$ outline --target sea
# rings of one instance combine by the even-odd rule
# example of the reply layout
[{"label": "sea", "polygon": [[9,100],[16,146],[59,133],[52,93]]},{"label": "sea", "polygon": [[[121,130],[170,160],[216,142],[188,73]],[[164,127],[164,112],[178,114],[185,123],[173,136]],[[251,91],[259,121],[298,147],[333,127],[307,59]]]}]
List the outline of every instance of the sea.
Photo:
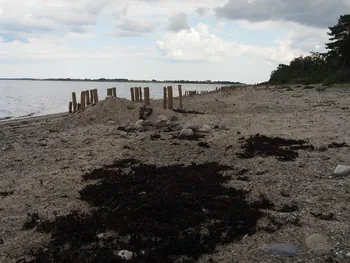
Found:
[{"label": "sea", "polygon": [[[153,99],[158,99],[163,97],[163,86],[173,86],[174,96],[178,96],[177,84],[169,83],[146,83],[124,82],[100,82],[58,81],[44,81],[22,80],[0,80],[0,121],[52,114],[68,112],[68,106],[72,96],[72,92],[76,92],[78,100],[80,97],[80,92],[85,90],[98,89],[99,96],[100,100],[106,97],[108,88],[116,87],[117,93],[117,97],[130,99],[130,87],[150,87],[150,97]],[[213,90],[221,85],[215,84],[182,84],[183,93],[187,90],[208,91]]]}]

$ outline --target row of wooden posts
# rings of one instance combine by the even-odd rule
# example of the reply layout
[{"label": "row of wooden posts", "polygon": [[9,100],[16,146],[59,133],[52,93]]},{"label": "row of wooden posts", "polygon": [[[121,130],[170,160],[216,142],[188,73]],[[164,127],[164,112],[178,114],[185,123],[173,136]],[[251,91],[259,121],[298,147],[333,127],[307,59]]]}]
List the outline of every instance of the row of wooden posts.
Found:
[{"label": "row of wooden posts", "polygon": [[82,90],[81,95],[80,103],[77,102],[77,97],[75,92],[72,93],[72,100],[73,101],[69,102],[69,113],[74,113],[80,110],[84,110],[87,105],[94,104],[98,102],[99,102],[98,92],[99,91],[96,89],[83,91]]},{"label": "row of wooden posts", "polygon": [[[130,88],[131,97],[131,101],[144,103],[146,106],[150,106],[150,92],[149,87],[145,87],[142,94],[142,88],[140,87],[132,87],[134,88]],[[174,105],[173,100],[173,90],[172,86],[167,86],[169,87],[163,87],[163,108],[166,109],[173,109]],[[182,86],[178,84],[179,102],[179,106],[181,110],[183,108],[182,91]]]},{"label": "row of wooden posts", "polygon": [[[77,97],[75,92],[72,93],[72,100],[69,104],[69,113],[76,113],[77,111],[84,110],[87,106],[91,104],[95,104],[99,102],[98,89],[94,89],[90,90],[82,91],[81,94],[80,103],[77,102]],[[131,97],[131,101],[136,102],[144,103],[146,106],[150,106],[150,91],[149,87],[141,88],[143,87],[130,87]],[[163,109],[174,109],[173,90],[172,85],[167,87],[163,87]],[[229,91],[227,90],[233,87],[221,87],[216,89],[212,91],[185,91],[184,96],[189,96],[208,93],[213,93],[221,91]],[[183,107],[183,100],[182,85],[178,85],[179,103],[179,108],[182,109]],[[117,97],[117,93],[115,87],[107,89],[107,97]]]}]

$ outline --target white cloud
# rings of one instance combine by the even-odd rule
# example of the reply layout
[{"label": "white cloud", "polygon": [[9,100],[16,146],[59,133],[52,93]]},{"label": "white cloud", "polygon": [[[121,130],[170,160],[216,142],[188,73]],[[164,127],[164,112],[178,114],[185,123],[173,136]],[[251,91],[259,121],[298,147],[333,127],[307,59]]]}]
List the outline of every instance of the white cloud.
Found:
[{"label": "white cloud", "polygon": [[157,41],[158,48],[165,58],[182,61],[198,61],[221,62],[230,57],[249,55],[261,56],[268,60],[275,62],[289,62],[298,53],[290,48],[290,42],[276,42],[275,47],[268,48],[250,45],[245,45],[233,42],[226,41],[212,34],[208,25],[204,24],[198,24],[196,27],[189,30],[183,30],[179,32],[166,34],[163,40]]}]

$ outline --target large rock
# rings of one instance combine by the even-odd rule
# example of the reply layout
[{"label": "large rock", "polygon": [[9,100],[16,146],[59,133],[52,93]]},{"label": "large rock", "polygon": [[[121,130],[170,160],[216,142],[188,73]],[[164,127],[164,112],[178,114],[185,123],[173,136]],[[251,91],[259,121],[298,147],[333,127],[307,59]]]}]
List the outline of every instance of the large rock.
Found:
[{"label": "large rock", "polygon": [[299,255],[300,253],[300,251],[299,247],[293,244],[274,244],[270,245],[267,245],[263,247],[263,250],[274,255],[288,257],[295,257]]},{"label": "large rock", "polygon": [[340,165],[338,165],[334,171],[334,175],[337,176],[346,176],[350,175],[350,166]]},{"label": "large rock", "polygon": [[326,255],[330,253],[332,248],[331,248],[326,237],[320,234],[314,234],[306,238],[305,242],[307,247],[310,249],[311,249],[314,254],[319,256]]},{"label": "large rock", "polygon": [[183,129],[180,131],[179,138],[187,138],[193,136],[194,134],[193,130],[189,129]]}]

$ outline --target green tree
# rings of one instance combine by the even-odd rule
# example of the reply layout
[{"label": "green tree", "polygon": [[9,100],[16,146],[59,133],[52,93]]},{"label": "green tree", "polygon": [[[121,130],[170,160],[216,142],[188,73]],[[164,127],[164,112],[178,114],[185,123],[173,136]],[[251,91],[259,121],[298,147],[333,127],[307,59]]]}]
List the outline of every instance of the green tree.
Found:
[{"label": "green tree", "polygon": [[343,15],[339,17],[338,23],[334,26],[329,28],[330,32],[328,33],[331,42],[326,44],[326,48],[329,50],[328,53],[329,61],[333,64],[338,64],[338,68],[342,67],[343,72],[346,67],[350,65],[350,14],[347,15]]}]

